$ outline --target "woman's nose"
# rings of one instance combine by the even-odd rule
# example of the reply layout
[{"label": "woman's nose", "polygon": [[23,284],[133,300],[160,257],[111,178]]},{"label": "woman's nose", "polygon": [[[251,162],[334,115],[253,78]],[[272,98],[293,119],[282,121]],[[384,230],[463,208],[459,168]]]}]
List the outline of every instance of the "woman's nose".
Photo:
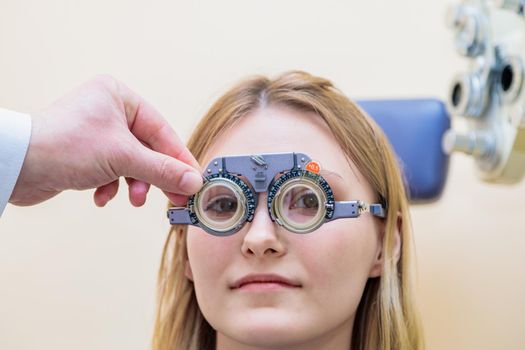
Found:
[{"label": "woman's nose", "polygon": [[286,253],[286,248],[284,243],[278,232],[278,225],[272,221],[267,210],[266,202],[267,194],[262,194],[259,196],[257,208],[251,223],[248,223],[248,229],[243,238],[243,243],[241,247],[242,254],[248,257],[280,257]]}]

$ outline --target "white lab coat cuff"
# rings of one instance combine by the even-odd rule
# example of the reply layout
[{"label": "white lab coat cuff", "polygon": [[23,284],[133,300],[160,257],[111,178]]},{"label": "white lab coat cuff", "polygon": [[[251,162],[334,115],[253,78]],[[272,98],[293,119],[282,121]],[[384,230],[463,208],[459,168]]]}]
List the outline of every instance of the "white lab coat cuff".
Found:
[{"label": "white lab coat cuff", "polygon": [[0,108],[0,217],[4,209],[8,202],[18,178],[22,167],[29,144],[31,133],[31,119],[30,115],[12,111]]}]

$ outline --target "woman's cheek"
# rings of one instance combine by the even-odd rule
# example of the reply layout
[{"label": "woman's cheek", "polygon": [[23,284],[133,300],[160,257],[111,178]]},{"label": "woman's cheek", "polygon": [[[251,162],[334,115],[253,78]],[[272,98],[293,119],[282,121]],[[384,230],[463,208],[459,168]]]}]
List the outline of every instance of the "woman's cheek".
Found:
[{"label": "woman's cheek", "polygon": [[363,279],[369,268],[373,237],[366,236],[375,234],[372,230],[356,223],[349,224],[347,219],[324,224],[322,227],[306,236],[302,235],[290,243],[295,245],[295,251],[302,264],[306,269],[311,283],[318,286],[332,286],[352,284],[352,279],[358,278]]},{"label": "woman's cheek", "polygon": [[221,276],[228,263],[232,259],[234,247],[234,243],[231,236],[221,237],[211,235],[200,229],[195,229],[195,231],[188,231],[189,236],[187,240],[188,246],[188,256],[194,279],[195,280],[204,284],[215,284],[217,279]]}]

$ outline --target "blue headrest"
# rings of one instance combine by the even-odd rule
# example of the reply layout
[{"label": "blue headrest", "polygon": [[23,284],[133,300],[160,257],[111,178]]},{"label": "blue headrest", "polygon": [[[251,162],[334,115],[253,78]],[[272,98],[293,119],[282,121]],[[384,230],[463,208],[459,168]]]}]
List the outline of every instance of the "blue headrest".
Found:
[{"label": "blue headrest", "polygon": [[450,120],[444,104],[440,100],[430,99],[409,99],[405,100],[361,100],[357,101],[361,108],[369,114],[379,125],[384,131],[398,156],[408,186],[410,201],[414,203],[436,201],[440,196],[444,187],[448,171],[449,157],[442,151],[441,140],[445,131],[450,128]]}]

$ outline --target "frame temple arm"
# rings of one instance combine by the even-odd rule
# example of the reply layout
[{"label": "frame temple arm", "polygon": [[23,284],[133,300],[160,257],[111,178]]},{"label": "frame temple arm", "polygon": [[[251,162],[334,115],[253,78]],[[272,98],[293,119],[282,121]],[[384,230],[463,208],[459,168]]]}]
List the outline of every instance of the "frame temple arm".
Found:
[{"label": "frame temple arm", "polygon": [[189,209],[185,208],[170,208],[167,213],[167,215],[170,221],[170,224],[192,224],[189,213]]}]

